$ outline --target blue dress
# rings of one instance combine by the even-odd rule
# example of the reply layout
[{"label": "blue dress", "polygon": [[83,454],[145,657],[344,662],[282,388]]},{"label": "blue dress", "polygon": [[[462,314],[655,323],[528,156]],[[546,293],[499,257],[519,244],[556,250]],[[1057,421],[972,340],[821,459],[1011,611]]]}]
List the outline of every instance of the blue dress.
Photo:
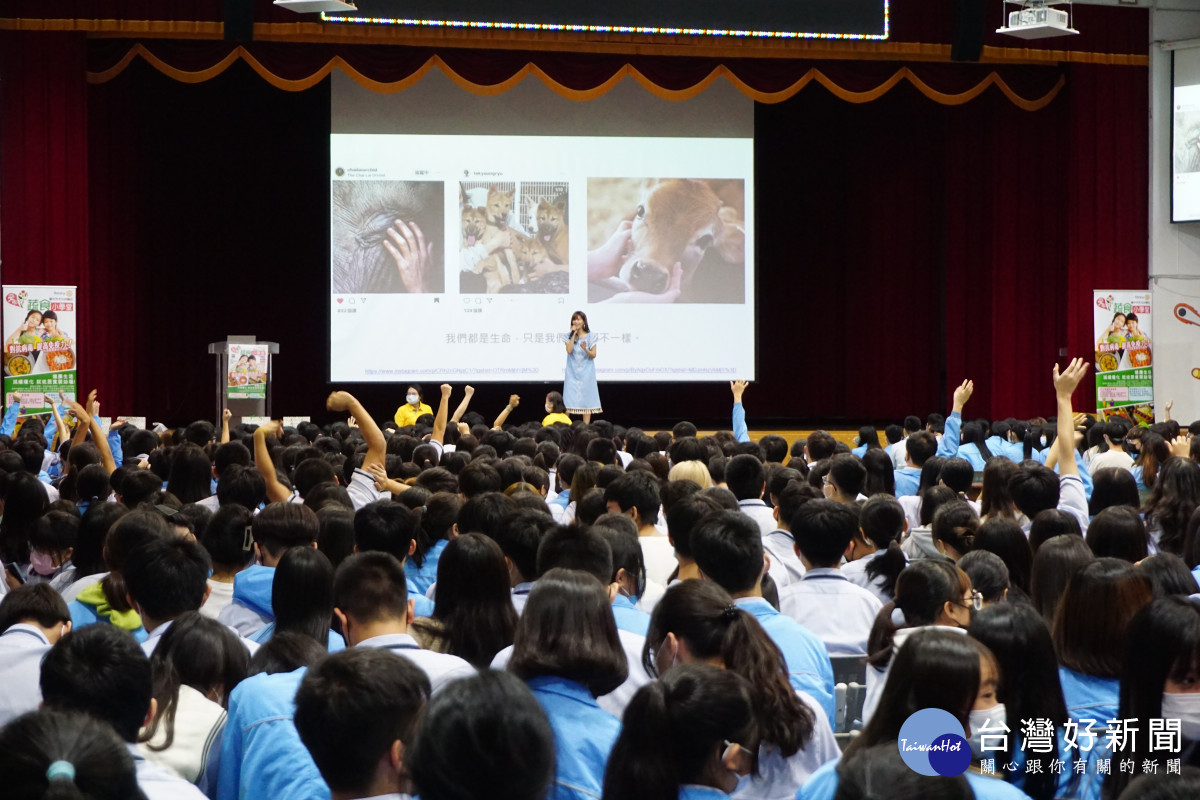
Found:
[{"label": "blue dress", "polygon": [[572,351],[567,358],[564,381],[563,398],[567,413],[581,414],[586,413],[600,413],[602,410],[598,391],[594,359],[590,358],[584,348],[594,348],[597,341],[597,333],[588,333],[585,340],[577,340]]}]

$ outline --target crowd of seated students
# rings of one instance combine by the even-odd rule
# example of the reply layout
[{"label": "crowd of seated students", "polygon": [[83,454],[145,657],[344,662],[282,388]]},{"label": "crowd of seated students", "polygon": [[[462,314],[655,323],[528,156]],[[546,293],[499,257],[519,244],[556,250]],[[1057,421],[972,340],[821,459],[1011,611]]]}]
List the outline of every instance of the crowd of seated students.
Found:
[{"label": "crowd of seated students", "polygon": [[[690,422],[654,435],[601,420],[566,425],[548,396],[546,420],[515,421],[516,395],[490,423],[444,385],[434,408],[414,386],[405,407],[383,426],[349,392],[328,396],[329,426],[193,424],[179,430],[102,429],[95,397],[56,406],[48,424],[10,408],[0,433],[0,796],[19,798],[382,798],[554,800],[1009,798],[1108,800],[1200,796],[1200,443],[1170,420],[1144,428],[1075,415],[1070,401],[1087,368],[1079,359],[1053,372],[1051,420],[963,420],[974,384],[956,386],[950,412],[886,427],[886,447],[872,427],[860,429],[853,449],[820,430],[791,445],[777,434],[750,439],[741,381],[733,382],[732,430],[702,437]],[[901,760],[896,745],[909,716],[938,708],[957,721],[971,750],[970,768],[958,778],[918,775]],[[834,669],[860,671],[866,688],[861,713],[848,719]]]}]

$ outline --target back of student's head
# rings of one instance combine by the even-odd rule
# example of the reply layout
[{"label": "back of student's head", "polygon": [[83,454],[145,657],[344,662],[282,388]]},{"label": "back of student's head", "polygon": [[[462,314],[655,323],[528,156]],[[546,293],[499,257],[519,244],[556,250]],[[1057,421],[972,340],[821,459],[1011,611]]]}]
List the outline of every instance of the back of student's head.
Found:
[{"label": "back of student's head", "polygon": [[517,616],[511,600],[509,575],[501,549],[494,540],[480,533],[467,533],[456,537],[447,544],[437,564],[437,593],[433,617],[441,625],[443,638],[447,644],[447,651],[481,667],[489,665],[497,652],[511,644]]},{"label": "back of student's head", "polygon": [[126,742],[134,743],[149,710],[152,690],[150,663],[137,641],[127,632],[110,625],[96,624],[69,632],[58,641],[46,655],[41,664],[40,683],[44,706],[48,708],[83,712],[111,725]]},{"label": "back of student's head", "polygon": [[121,516],[110,528],[105,538],[104,557],[109,573],[102,581],[105,595],[110,605],[118,611],[129,610],[123,573],[124,566],[129,554],[139,546],[156,539],[167,539],[174,535],[171,528],[160,513],[152,509],[133,511]]},{"label": "back of student's head", "polygon": [[1031,520],[1044,510],[1057,508],[1059,500],[1059,477],[1054,471],[1034,461],[1023,461],[1017,470],[1009,479],[1009,492],[1017,509]]},{"label": "back of student's head", "polygon": [[469,499],[485,492],[498,492],[503,489],[501,477],[495,467],[478,460],[474,460],[465,467],[458,475],[459,489],[462,494]]},{"label": "back of student's head", "polygon": [[361,623],[406,619],[408,608],[407,584],[403,564],[392,555],[382,552],[360,552],[349,557],[341,565],[335,574],[333,596],[335,608]]},{"label": "back of student's head", "polygon": [[121,502],[128,508],[135,509],[141,504],[148,501],[162,489],[162,481],[159,476],[150,470],[142,469],[133,469],[124,476],[113,488],[120,497]]},{"label": "back of student's head", "polygon": [[1065,666],[1086,674],[1110,678],[1119,676],[1121,655],[1129,622],[1139,609],[1152,600],[1152,588],[1147,578],[1134,570],[1133,564],[1114,558],[1098,558],[1076,571],[1069,579],[1056,612],[1053,627],[1053,635],[1060,662]]},{"label": "back of student's head", "polygon": [[975,795],[965,775],[950,777],[938,775],[928,776],[914,772],[902,759],[898,748],[887,743],[881,743],[857,752],[853,758],[838,765],[839,784],[832,800],[875,800],[880,797],[880,787],[886,787],[887,800],[973,800]]},{"label": "back of student's head", "polygon": [[505,556],[524,580],[535,580],[537,573],[537,553],[543,535],[555,526],[553,519],[549,514],[531,510],[518,510],[508,514],[503,518],[494,538]]},{"label": "back of student's head", "polygon": [[238,572],[254,559],[253,538],[250,531],[253,518],[249,510],[237,503],[220,507],[210,520],[199,538],[200,543],[208,553],[214,566],[226,571]]},{"label": "back of student's head", "polygon": [[777,434],[768,434],[759,439],[759,444],[762,449],[765,462],[779,464],[783,463],[788,454],[788,445],[785,438]]},{"label": "back of student's head", "polygon": [[762,461],[750,455],[743,454],[732,457],[725,468],[725,481],[730,490],[738,500],[760,499],[764,490],[765,474]]},{"label": "back of student's head", "polygon": [[355,544],[359,552],[377,551],[388,553],[403,562],[414,549],[419,526],[419,518],[417,514],[403,505],[391,500],[379,500],[364,506],[357,511],[354,518]]},{"label": "back of student's head", "polygon": [[706,779],[715,752],[724,752],[731,742],[750,752],[757,752],[758,736],[751,699],[751,688],[745,679],[732,672],[708,665],[690,664],[675,667],[659,681],[643,686],[634,696],[626,709],[621,733],[614,746],[606,771],[602,799],[613,800],[636,797],[648,800],[676,800],[683,785],[702,783]]},{"label": "back of student's head", "polygon": [[461,506],[457,519],[458,530],[460,534],[469,533],[481,533],[493,538],[500,527],[503,518],[517,508],[516,502],[510,497],[498,492],[486,492],[472,496]]},{"label": "back of student's head", "polygon": [[250,659],[247,670],[247,677],[262,674],[272,674],[289,673],[301,668],[313,666],[327,655],[327,649],[310,636],[292,631],[285,631],[274,634]]},{"label": "back of student's head", "polygon": [[106,499],[111,491],[109,474],[101,464],[88,464],[79,471],[75,484],[75,494],[78,501],[94,502]]},{"label": "back of student's head", "polygon": [[84,798],[91,800],[125,800],[143,796],[138,785],[133,758],[126,746],[107,724],[74,711],[44,708],[15,719],[0,730],[0,775],[4,776],[5,796],[13,798],[43,798],[49,799]]},{"label": "back of student's head", "polygon": [[276,631],[295,631],[309,636],[323,645],[327,645],[333,608],[332,588],[334,571],[330,560],[318,550],[307,547],[290,548],[280,559],[272,584],[272,606],[275,615]]},{"label": "back of student's head", "polygon": [[1078,519],[1072,514],[1056,508],[1052,508],[1041,511],[1033,517],[1029,532],[1029,542],[1035,554],[1045,542],[1055,537],[1065,535],[1081,536],[1082,532]]},{"label": "back of student's head", "polygon": [[552,569],[539,579],[531,592],[516,629],[513,653],[507,669],[525,680],[547,675],[564,678],[584,685],[596,697],[606,694],[624,682],[628,674],[628,668],[604,585],[591,575],[572,569]]},{"label": "back of student's head", "polygon": [[809,460],[813,462],[831,458],[836,451],[837,440],[827,431],[813,431],[807,438],[805,443]]},{"label": "back of student's head", "polygon": [[611,549],[601,533],[590,526],[573,524],[568,526],[559,526],[544,533],[538,548],[536,563],[539,577],[556,568],[582,571],[594,577],[605,586],[609,584],[613,571]]},{"label": "back of student's head", "polygon": [[923,467],[927,460],[935,455],[937,451],[937,441],[933,435],[925,431],[920,431],[909,436],[905,444],[907,454],[913,465],[918,468]]},{"label": "back of student's head", "polygon": [[1068,581],[1081,567],[1095,560],[1095,556],[1082,537],[1070,536],[1060,536],[1046,542],[1033,557],[1030,584],[1030,595],[1034,605],[1049,625],[1053,625],[1059,603]]},{"label": "back of student's head", "polygon": [[231,464],[222,473],[218,480],[217,491],[218,501],[221,507],[236,504],[252,511],[257,509],[267,500],[265,480],[254,468],[239,464]]},{"label": "back of student's head", "polygon": [[1008,570],[1011,585],[1028,595],[1033,559],[1033,552],[1024,533],[1014,520],[1006,517],[993,517],[982,523],[974,535],[974,551],[986,551],[996,554],[1005,564]]},{"label": "back of student's head", "polygon": [[412,742],[420,714],[432,691],[426,673],[410,661],[383,650],[352,648],[323,659],[307,671],[296,694],[294,720],[296,730],[331,792],[359,797],[369,794],[382,760],[390,758],[393,745],[398,741],[407,748]]},{"label": "back of student's head", "polygon": [[554,737],[544,711],[524,682],[508,672],[488,671],[451,683],[429,701],[414,740],[405,757],[419,795],[426,800],[474,800],[483,796],[497,800],[544,800],[554,775]]},{"label": "back of student's head", "polygon": [[1200,592],[1200,587],[1188,566],[1180,557],[1169,553],[1159,553],[1142,560],[1135,565],[1135,569],[1150,580],[1155,598],[1177,595],[1186,596]]},{"label": "back of student's head", "polygon": [[302,504],[286,502],[276,502],[270,504],[252,519],[252,535],[259,547],[275,558],[281,557],[286,550],[293,547],[310,547],[316,541],[319,530],[319,524],[314,512]]},{"label": "back of student's head", "polygon": [[965,554],[956,563],[969,577],[972,588],[979,593],[984,604],[998,603],[1005,600],[1010,589],[1010,579],[1007,567],[999,557],[987,551],[974,550]]},{"label": "back of student's head", "polygon": [[979,526],[979,519],[974,510],[969,504],[961,500],[955,500],[942,505],[932,519],[932,537],[935,544],[940,544],[948,554],[951,549],[959,556],[969,553],[974,547],[975,533]]},{"label": "back of student's head", "polygon": [[660,503],[659,482],[653,475],[643,472],[630,472],[619,477],[605,488],[604,497],[606,502],[616,503],[621,511],[625,512],[632,508],[637,510],[639,520],[642,525],[657,523]]},{"label": "back of student's head", "polygon": [[23,584],[5,594],[0,602],[0,633],[17,623],[30,622],[44,628],[50,628],[71,622],[70,613],[62,596],[47,583]]},{"label": "back of student's head", "polygon": [[959,501],[958,497],[950,488],[943,486],[935,486],[921,492],[921,502],[919,520],[922,527],[931,526],[936,513],[943,505]]},{"label": "back of student's head", "polygon": [[1149,540],[1144,522],[1136,510],[1127,506],[1115,506],[1106,508],[1096,515],[1089,524],[1085,539],[1097,557],[1112,557],[1135,563],[1147,557]]},{"label": "back of student's head", "polygon": [[789,482],[778,492],[776,505],[778,525],[782,528],[789,526],[791,521],[802,506],[811,501],[823,499],[823,493],[802,480],[798,479]]},{"label": "back of student's head", "polygon": [[107,568],[105,564],[103,553],[108,530],[118,519],[128,513],[128,509],[118,503],[104,501],[90,504],[83,516],[78,530],[76,546],[72,556],[72,562],[76,568],[76,577],[80,578],[104,572]]},{"label": "back of student's head", "polygon": [[633,579],[638,588],[633,594],[640,595],[645,583],[645,573],[644,558],[637,531],[637,526],[629,517],[619,513],[613,512],[600,516],[593,527],[604,537],[610,548],[613,560],[613,572],[609,582],[616,581],[619,573],[623,570],[629,578]]},{"label": "back of student's head", "polygon": [[708,514],[721,511],[721,506],[717,501],[700,493],[693,493],[674,502],[666,515],[668,533],[676,553],[686,558],[692,558],[691,535],[702,518]]},{"label": "back of student's head", "polygon": [[859,526],[858,512],[852,506],[823,499],[811,501],[802,505],[789,523],[796,547],[807,562],[816,568],[837,567]]},{"label": "back of student's head", "polygon": [[867,472],[861,461],[853,455],[843,454],[832,457],[826,479],[845,497],[854,498],[861,494],[865,486]]},{"label": "back of student's head", "polygon": [[1105,509],[1114,506],[1127,506],[1136,510],[1142,505],[1135,478],[1127,468],[1107,468],[1094,471],[1092,475],[1093,489],[1089,501],[1089,514],[1095,516]]},{"label": "back of student's head", "polygon": [[961,458],[947,458],[941,465],[939,476],[939,480],[958,494],[964,494],[971,488],[974,478],[974,469],[968,460]]},{"label": "back of student's head", "polygon": [[170,620],[187,611],[198,610],[204,602],[211,562],[205,550],[195,541],[175,536],[150,540],[131,551],[123,567],[123,574],[127,589],[133,601],[145,616],[158,622]]},{"label": "back of student's head", "polygon": [[693,555],[700,570],[732,595],[749,591],[759,584],[765,564],[760,528],[756,522],[744,513],[733,511],[723,511],[705,517],[692,532],[691,543]]}]

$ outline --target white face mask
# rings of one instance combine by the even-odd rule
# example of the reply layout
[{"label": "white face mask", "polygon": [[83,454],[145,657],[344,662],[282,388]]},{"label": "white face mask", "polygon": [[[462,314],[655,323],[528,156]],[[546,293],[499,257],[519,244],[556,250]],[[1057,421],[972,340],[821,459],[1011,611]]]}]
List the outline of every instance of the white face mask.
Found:
[{"label": "white face mask", "polygon": [[1002,743],[1003,739],[994,737],[1011,736],[1011,734],[1006,734],[1003,726],[1006,724],[1006,706],[1001,703],[989,708],[980,710],[970,710],[969,715],[969,741],[973,756],[977,758],[994,757],[998,751],[994,750],[984,752],[982,748],[984,735],[988,737],[987,744],[991,747]]},{"label": "white face mask", "polygon": [[1181,733],[1184,740],[1200,740],[1200,693],[1163,693],[1161,718],[1168,719],[1179,719],[1181,723]]},{"label": "white face mask", "polygon": [[415,394],[407,394],[406,397],[407,402],[412,405],[417,405],[419,401],[419,396]]}]

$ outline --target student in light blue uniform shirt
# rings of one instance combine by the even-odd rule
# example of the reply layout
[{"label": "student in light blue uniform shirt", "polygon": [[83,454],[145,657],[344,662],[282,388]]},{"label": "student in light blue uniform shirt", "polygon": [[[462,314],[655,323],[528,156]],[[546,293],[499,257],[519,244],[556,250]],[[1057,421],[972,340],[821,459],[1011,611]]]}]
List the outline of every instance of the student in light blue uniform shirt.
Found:
[{"label": "student in light blue uniform shirt", "polygon": [[612,601],[612,610],[618,628],[645,638],[650,622],[650,615],[636,606],[637,600],[644,590],[646,575],[643,560],[643,552],[638,540],[637,527],[631,518],[619,513],[608,513],[597,519],[596,526],[610,546],[613,558],[613,572],[611,583],[617,585],[617,592]]},{"label": "student in light blue uniform shirt", "polygon": [[[355,552],[379,551],[390,553],[407,567],[407,561],[417,547],[416,539],[419,517],[415,512],[395,501],[385,499],[370,503],[356,510],[354,522]],[[427,617],[432,615],[435,602],[409,584],[407,593],[414,602],[416,616]]]},{"label": "student in light blue uniform shirt", "polygon": [[750,686],[744,678],[730,671],[706,665],[685,665],[672,668],[660,681],[641,688],[625,712],[620,736],[613,750],[612,766],[605,778],[603,800],[622,800],[626,798],[705,800],[729,797],[752,771],[757,744]]},{"label": "student in light blue uniform shirt", "polygon": [[812,633],[773,607],[762,597],[761,578],[766,565],[759,526],[751,519],[740,512],[724,511],[707,517],[691,534],[691,549],[702,575],[718,584],[732,596],[736,605],[754,616],[783,653],[793,687],[814,696],[831,719],[834,713],[832,665],[824,644]]},{"label": "student in light blue uniform shirt", "polygon": [[290,630],[310,636],[330,652],[339,652],[345,649],[343,636],[330,629],[333,610],[332,588],[334,571],[328,558],[320,551],[304,547],[293,547],[283,554],[277,567],[272,586],[272,607],[277,617],[249,638],[260,644],[269,641],[277,632]]},{"label": "student in light blue uniform shirt", "polygon": [[906,467],[895,471],[895,497],[901,497],[917,494],[920,483],[921,468],[929,458],[935,455],[942,458],[954,457],[958,452],[963,408],[973,392],[973,381],[966,380],[954,391],[952,412],[945,420],[943,434],[939,443],[931,434],[925,436],[923,432],[913,434],[906,441]]},{"label": "student in light blue uniform shirt", "polygon": [[987,460],[997,454],[989,449],[986,442],[983,429],[979,423],[969,422],[962,426],[962,441],[958,448],[956,456],[967,460],[976,472],[980,472],[985,468]]},{"label": "student in light blue uniform shirt", "polygon": [[50,649],[71,627],[71,619],[65,603],[59,594],[47,584],[30,585],[26,584],[8,592],[0,604],[0,727],[26,712],[36,711],[42,701],[39,683],[41,660]]},{"label": "student in light blue uniform shirt", "polygon": [[[797,800],[833,800],[840,780],[839,769],[856,769],[855,759],[871,757],[872,747],[885,746],[895,753],[902,725],[916,711],[924,709],[941,709],[953,716],[962,727],[963,734],[969,731],[969,714],[979,699],[982,683],[983,662],[993,660],[987,649],[969,637],[953,631],[930,628],[917,631],[910,635],[893,658],[888,678],[875,713],[869,720],[859,736],[851,740],[840,761],[832,761],[821,768],[796,795]],[[967,771],[967,780],[975,797],[984,800],[1028,800],[1028,796],[1017,788],[999,779]]]},{"label": "student in light blue uniform shirt", "polygon": [[[610,693],[625,681],[629,668],[621,645],[605,588],[592,576],[584,572],[555,568],[538,579],[518,625],[508,670],[526,681],[548,717],[555,739],[555,776],[549,796],[550,800],[583,800],[601,795],[608,758],[621,728],[617,718],[600,708],[595,698]],[[572,642],[570,649],[561,645],[568,637]]]},{"label": "student in light blue uniform shirt", "polygon": [[1113,558],[1100,558],[1080,568],[1071,578],[1057,608],[1053,633],[1055,646],[1060,662],[1060,678],[1069,716],[1077,722],[1093,718],[1099,728],[1105,727],[1107,720],[1116,718],[1119,703],[1121,662],[1131,618],[1153,599],[1150,581],[1128,562]]}]

